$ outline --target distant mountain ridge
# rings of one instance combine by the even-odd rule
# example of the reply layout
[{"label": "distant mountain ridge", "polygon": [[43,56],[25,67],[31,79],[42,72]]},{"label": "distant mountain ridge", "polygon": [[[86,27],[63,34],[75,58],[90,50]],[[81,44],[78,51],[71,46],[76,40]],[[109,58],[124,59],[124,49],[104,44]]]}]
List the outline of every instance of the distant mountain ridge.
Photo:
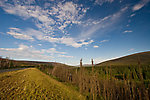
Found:
[{"label": "distant mountain ridge", "polygon": [[122,57],[116,59],[110,60],[97,64],[95,65],[100,66],[108,66],[112,65],[116,66],[123,65],[138,65],[139,62],[141,65],[150,65],[150,51],[146,51],[148,52],[143,52],[137,53]]}]

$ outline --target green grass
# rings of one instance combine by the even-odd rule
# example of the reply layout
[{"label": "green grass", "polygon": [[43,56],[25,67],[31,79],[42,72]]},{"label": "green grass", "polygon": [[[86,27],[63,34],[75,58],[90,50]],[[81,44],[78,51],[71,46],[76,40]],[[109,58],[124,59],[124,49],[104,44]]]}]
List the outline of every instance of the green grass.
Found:
[{"label": "green grass", "polygon": [[13,99],[41,99],[49,99],[54,100],[58,99],[73,100],[83,100],[86,98],[83,96],[71,87],[65,85],[53,79],[47,75],[35,68],[29,68],[27,69],[16,71],[10,72],[0,73],[0,99],[8,99],[6,100]]},{"label": "green grass", "polygon": [[137,53],[130,55],[118,58],[119,59],[115,59],[107,61],[97,64],[97,65],[102,66],[129,66],[134,65],[132,66],[138,65],[139,62],[141,65],[150,65],[150,51],[146,52]]}]

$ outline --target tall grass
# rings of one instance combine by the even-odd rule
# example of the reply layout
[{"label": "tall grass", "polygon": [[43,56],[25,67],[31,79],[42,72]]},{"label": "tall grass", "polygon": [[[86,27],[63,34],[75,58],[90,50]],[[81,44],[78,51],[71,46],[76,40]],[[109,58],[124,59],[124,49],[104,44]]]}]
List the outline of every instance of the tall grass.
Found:
[{"label": "tall grass", "polygon": [[60,81],[71,83],[73,85],[78,87],[80,92],[81,93],[87,97],[87,99],[92,100],[102,99],[107,100],[149,100],[150,92],[150,80],[150,66],[104,66],[103,67],[95,66],[94,69],[91,67],[71,68],[63,66],[56,66],[52,68],[45,67],[45,71],[53,76],[57,77]]}]

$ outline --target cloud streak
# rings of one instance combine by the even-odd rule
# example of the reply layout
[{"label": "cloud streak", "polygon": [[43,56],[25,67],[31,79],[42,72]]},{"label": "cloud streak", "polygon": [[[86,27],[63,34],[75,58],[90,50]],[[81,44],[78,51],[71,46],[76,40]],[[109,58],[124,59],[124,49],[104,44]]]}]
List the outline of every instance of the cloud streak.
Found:
[{"label": "cloud streak", "polygon": [[31,36],[24,34],[23,34],[19,32],[21,30],[17,28],[10,28],[10,31],[6,33],[12,36],[17,39],[27,40],[32,41],[34,41],[34,38]]},{"label": "cloud streak", "polygon": [[100,46],[94,45],[93,48],[98,48]]},{"label": "cloud streak", "polygon": [[126,30],[122,33],[130,33],[134,31],[131,30]]},{"label": "cloud streak", "polygon": [[124,12],[129,8],[127,7],[125,7],[121,9],[117,12],[111,15],[109,15],[101,19],[97,20],[87,20],[84,24],[86,25],[82,25],[85,27],[83,27],[83,31],[80,33],[79,38],[88,38],[92,36],[94,36],[95,33],[99,30],[100,30],[99,33],[99,35],[104,34],[104,32],[100,32],[102,31],[109,30],[107,29],[111,27],[110,26],[114,25],[119,19],[120,21],[120,18]]},{"label": "cloud streak", "polygon": [[73,58],[73,56],[62,55],[58,55],[58,57],[69,58]]},{"label": "cloud streak", "polygon": [[137,4],[133,6],[132,10],[135,11],[139,10],[144,7],[144,6],[150,2],[150,0],[141,0],[141,2],[140,0],[138,4],[137,2]]},{"label": "cloud streak", "polygon": [[111,3],[115,0],[95,0],[95,4],[97,4],[101,6],[102,5],[105,3]]},{"label": "cloud streak", "polygon": [[108,42],[110,40],[103,40],[101,41],[99,42],[101,43]]}]

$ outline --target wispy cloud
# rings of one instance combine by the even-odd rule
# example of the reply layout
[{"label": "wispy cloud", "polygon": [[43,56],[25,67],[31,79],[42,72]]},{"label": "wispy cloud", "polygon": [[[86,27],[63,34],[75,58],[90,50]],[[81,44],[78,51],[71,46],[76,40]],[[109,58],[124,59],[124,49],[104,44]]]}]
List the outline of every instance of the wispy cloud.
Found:
[{"label": "wispy cloud", "polygon": [[103,40],[101,41],[99,42],[101,43],[108,42],[110,40]]},{"label": "wispy cloud", "polygon": [[134,31],[131,30],[126,30],[122,33],[130,33]]},{"label": "wispy cloud", "polygon": [[98,48],[100,46],[94,45],[93,48]]},{"label": "wispy cloud", "polygon": [[[88,21],[81,21],[81,20],[84,16],[89,8],[85,8],[83,5],[72,3],[74,2],[60,2],[56,4],[53,5],[49,4],[45,4],[48,5],[44,7],[44,9],[37,5],[36,4],[34,0],[32,2],[28,2],[28,4],[24,3],[26,2],[18,1],[12,1],[12,3],[3,1],[0,1],[0,5],[7,13],[12,14],[19,16],[25,20],[31,18],[33,18],[36,26],[37,26],[40,31],[51,36],[47,37],[43,37],[45,38],[44,40],[51,42],[62,41],[58,43],[66,44],[70,47],[71,43],[75,46],[72,47],[82,47],[80,46],[85,45],[89,42],[80,43],[80,45],[77,40],[73,38],[67,37],[66,34],[69,34],[66,29],[69,25],[76,24],[83,25],[87,25],[85,29],[81,32],[80,37],[79,39],[91,36],[91,35],[97,31],[97,30],[106,28],[106,27],[110,26],[110,24],[114,23],[119,16],[125,11],[123,10],[127,8],[126,7],[122,9],[118,12],[112,15],[104,17],[104,18],[97,20],[93,20],[88,23]],[[98,0],[94,1],[100,4],[107,2],[113,2],[113,0]],[[62,38],[53,38],[53,36],[57,36]],[[28,39],[32,40],[34,39],[29,39],[32,37],[27,37]],[[16,38],[15,34],[11,34]],[[64,34],[58,34],[60,33],[66,33]],[[71,41],[70,43],[67,41]],[[91,26],[92,24],[92,28]]]},{"label": "wispy cloud", "polygon": [[111,3],[115,0],[95,0],[95,4],[97,4],[101,6],[102,5],[104,4],[102,3]]},{"label": "wispy cloud", "polygon": [[136,15],[135,13],[133,14],[131,14],[130,17],[132,17]]},{"label": "wispy cloud", "polygon": [[40,46],[42,46],[42,44],[37,44]]},{"label": "wispy cloud", "polygon": [[10,31],[6,33],[12,36],[17,39],[27,40],[34,41],[34,38],[31,36],[24,34],[20,33],[21,30],[17,28],[10,28]]},{"label": "wispy cloud", "polygon": [[55,48],[52,48],[48,49],[42,49],[42,52],[44,52],[48,53],[52,55],[57,54],[66,54],[66,52],[60,52],[55,49]]},{"label": "wispy cloud", "polygon": [[138,4],[137,2],[137,4],[133,6],[132,10],[135,11],[139,10],[144,7],[144,6],[150,2],[150,0],[140,0]]},{"label": "wispy cloud", "polygon": [[58,57],[67,58],[73,58],[73,56],[62,55],[58,55]]},{"label": "wispy cloud", "polygon": [[109,30],[107,29],[109,28],[110,30],[110,26],[114,25],[119,19],[120,21],[120,18],[124,12],[129,8],[127,7],[125,7],[121,9],[117,12],[111,15],[109,15],[101,19],[97,20],[88,20],[84,23],[83,27],[84,26],[82,30],[84,30],[80,33],[79,38],[88,38],[92,36],[94,36],[95,33],[99,30],[100,30],[99,32],[99,36],[100,34],[104,34],[104,32],[100,32],[103,31]]},{"label": "wispy cloud", "polygon": [[71,46],[76,48],[81,47],[81,46],[90,44],[94,42],[93,40],[86,41],[82,39],[83,40],[76,40],[73,38],[68,36],[68,37],[65,36],[60,38],[58,37],[59,38],[55,37],[50,36],[52,35],[44,34],[43,32],[29,28],[25,30],[22,30],[18,28],[13,28],[11,27],[9,32],[6,33],[9,34],[13,36],[14,38],[21,39],[26,40],[24,39],[29,40],[35,38],[39,40],[41,40],[53,43],[57,43],[64,44],[68,46]]}]

